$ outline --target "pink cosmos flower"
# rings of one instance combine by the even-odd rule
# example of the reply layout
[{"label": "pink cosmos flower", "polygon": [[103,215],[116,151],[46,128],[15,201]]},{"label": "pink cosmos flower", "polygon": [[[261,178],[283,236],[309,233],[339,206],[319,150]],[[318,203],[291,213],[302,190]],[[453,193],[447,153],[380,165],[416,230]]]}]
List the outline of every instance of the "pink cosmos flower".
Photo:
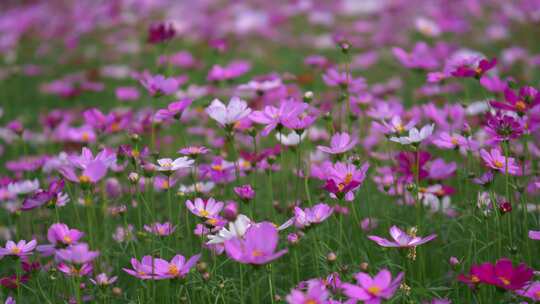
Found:
[{"label": "pink cosmos flower", "polygon": [[344,72],[340,72],[334,68],[329,68],[326,72],[322,77],[325,84],[332,87],[336,87],[347,88],[353,92],[359,92],[365,88],[366,84],[365,79],[361,77],[355,78],[351,75]]},{"label": "pink cosmos flower", "polygon": [[76,229],[70,229],[66,224],[60,223],[55,223],[50,226],[47,233],[47,238],[50,244],[37,246],[37,250],[44,256],[49,256],[55,253],[57,248],[61,248],[75,244],[77,244],[84,235],[84,233]]},{"label": "pink cosmos flower", "polygon": [[383,247],[391,247],[404,248],[415,247],[426,243],[436,238],[437,236],[436,234],[432,234],[424,238],[411,235],[400,229],[396,226],[392,226],[389,231],[393,241],[388,240],[377,236],[370,235],[368,238]]},{"label": "pink cosmos flower", "polygon": [[285,100],[280,103],[279,107],[270,106],[266,106],[262,111],[254,111],[250,114],[249,119],[256,123],[266,125],[260,134],[263,136],[267,136],[271,131],[277,127],[283,126],[284,122],[298,116],[302,113],[308,108],[308,104],[291,100]]},{"label": "pink cosmos flower", "polygon": [[56,256],[59,260],[73,264],[85,264],[90,262],[99,256],[99,251],[90,251],[88,244],[84,243],[77,244],[71,245],[65,249],[61,249],[56,251]]},{"label": "pink cosmos flower", "polygon": [[453,149],[461,147],[466,146],[468,142],[466,138],[459,134],[454,134],[456,133],[451,134],[447,132],[441,132],[436,139],[433,140],[433,144],[438,147],[442,149]]},{"label": "pink cosmos flower", "polygon": [[397,47],[392,48],[392,52],[394,56],[401,64],[407,68],[414,69],[421,69],[430,70],[438,67],[439,63],[433,53],[425,42],[418,42],[415,46],[411,53],[407,53],[406,51],[401,48]]},{"label": "pink cosmos flower", "polygon": [[157,222],[151,225],[144,225],[144,229],[148,232],[159,236],[167,236],[172,234],[176,229],[175,225],[174,227],[170,222],[161,223]]},{"label": "pink cosmos flower", "polygon": [[255,196],[255,192],[251,185],[247,184],[246,185],[238,186],[239,187],[234,187],[234,192],[243,200],[248,201],[254,198]]},{"label": "pink cosmos flower", "polygon": [[90,280],[94,285],[101,286],[107,286],[112,284],[116,282],[118,278],[119,277],[115,276],[109,278],[107,274],[105,273],[99,273],[95,278],[95,279],[90,278]]},{"label": "pink cosmos flower", "polygon": [[339,162],[329,165],[325,168],[326,172],[326,182],[324,189],[331,193],[331,197],[338,198],[343,198],[348,201],[352,201],[354,198],[354,192],[363,182],[366,176],[367,171],[369,167],[369,163],[364,163],[358,170],[354,164],[350,164]]},{"label": "pink cosmos flower", "polygon": [[69,196],[62,192],[64,185],[64,180],[56,180],[51,182],[47,190],[39,190],[31,196],[26,198],[22,203],[21,210],[28,211],[39,207],[46,204],[49,204],[49,206],[63,206],[69,202]]},{"label": "pink cosmos flower", "polygon": [[37,244],[37,241],[35,240],[28,242],[25,240],[21,240],[16,243],[10,240],[11,241],[7,241],[5,247],[3,248],[0,247],[0,257],[9,256],[19,257],[23,257],[31,255]]},{"label": "pink cosmos flower", "polygon": [[306,208],[302,210],[301,208],[295,206],[294,213],[294,218],[295,226],[299,228],[304,228],[309,226],[312,224],[316,224],[321,223],[326,220],[330,216],[331,216],[333,212],[333,208],[328,205],[323,203],[319,203],[310,208]]},{"label": "pink cosmos flower", "polygon": [[538,282],[532,282],[528,284],[521,289],[515,291],[517,294],[530,299],[534,301],[540,301],[540,282],[536,281]]},{"label": "pink cosmos flower", "polygon": [[139,99],[140,95],[138,89],[135,87],[117,87],[115,91],[115,95],[118,100],[123,101],[131,101]]},{"label": "pink cosmos flower", "polygon": [[170,262],[162,259],[155,259],[154,264],[155,268],[154,270],[156,279],[161,279],[182,278],[186,276],[190,272],[191,268],[195,265],[200,258],[201,255],[199,254],[192,256],[186,263],[185,256],[179,255],[174,256]]},{"label": "pink cosmos flower", "polygon": [[252,264],[259,265],[268,263],[284,255],[288,250],[286,249],[275,252],[278,243],[279,237],[277,228],[272,223],[266,222],[251,225],[247,230],[243,238],[235,238],[225,241],[225,249],[228,256],[235,261],[245,264]]},{"label": "pink cosmos flower", "polygon": [[151,256],[146,255],[142,258],[140,262],[137,259],[133,258],[130,261],[133,269],[123,268],[124,271],[129,274],[140,279],[146,280],[147,279],[153,279],[155,276],[155,271],[156,267],[155,262],[156,259]]},{"label": "pink cosmos flower", "polygon": [[243,75],[248,72],[252,68],[249,62],[241,60],[237,60],[232,62],[225,66],[216,65],[212,66],[212,67],[207,76],[207,80],[212,81],[220,81],[231,80]]},{"label": "pink cosmos flower", "polygon": [[332,136],[331,141],[330,147],[324,146],[318,146],[317,148],[322,151],[326,153],[333,154],[339,154],[344,153],[354,148],[357,143],[357,139],[351,137],[348,133],[345,132],[341,133],[337,133]]},{"label": "pink cosmos flower", "polygon": [[217,122],[220,126],[225,127],[231,127],[242,119],[246,117],[251,113],[251,109],[250,109],[245,101],[237,97],[232,97],[230,100],[228,105],[223,104],[219,99],[214,99],[210,105],[205,110],[208,115]]},{"label": "pink cosmos flower", "polygon": [[217,217],[223,208],[224,204],[223,202],[217,201],[215,199],[211,198],[204,200],[200,198],[196,198],[193,203],[191,200],[187,200],[185,204],[188,209],[195,215],[204,218],[210,218]]},{"label": "pink cosmos flower", "polygon": [[342,284],[343,293],[351,299],[363,301],[367,304],[379,304],[383,300],[389,300],[395,293],[404,275],[402,272],[398,274],[396,278],[392,281],[392,274],[386,269],[382,269],[373,279],[368,273],[359,272],[355,276],[358,285],[347,283]]},{"label": "pink cosmos flower", "polygon": [[180,169],[190,168],[193,164],[195,160],[189,159],[190,158],[183,156],[185,157],[180,157],[174,160],[170,158],[165,158],[159,159],[157,160],[158,164],[156,167],[157,171],[168,172],[176,171]]},{"label": "pink cosmos flower", "polygon": [[150,95],[153,96],[169,95],[172,94],[178,90],[180,83],[177,79],[173,78],[167,78],[162,75],[152,75],[148,73],[143,73],[143,74],[140,80],[141,85],[146,88]]},{"label": "pink cosmos flower", "polygon": [[161,109],[157,111],[154,117],[158,121],[166,121],[172,119],[180,119],[182,115],[186,108],[187,108],[192,104],[193,100],[189,98],[185,98],[183,99],[169,104],[166,109]]},{"label": "pink cosmos flower", "polygon": [[529,230],[528,235],[529,238],[533,240],[540,240],[540,231]]},{"label": "pink cosmos flower", "polygon": [[327,301],[330,295],[322,281],[318,279],[308,280],[305,292],[299,289],[293,289],[289,295],[287,295],[286,300],[288,304],[323,304],[328,303]]},{"label": "pink cosmos flower", "polygon": [[179,150],[178,153],[185,155],[187,155],[193,158],[198,156],[199,155],[207,154],[209,151],[209,149],[203,146],[188,146],[190,147],[186,147]]},{"label": "pink cosmos flower", "polygon": [[520,175],[520,169],[514,158],[509,157],[508,159],[503,155],[499,149],[495,148],[488,151],[484,149],[480,150],[480,155],[484,161],[485,165],[492,169],[503,173],[504,175],[508,170],[508,174],[513,175]]}]

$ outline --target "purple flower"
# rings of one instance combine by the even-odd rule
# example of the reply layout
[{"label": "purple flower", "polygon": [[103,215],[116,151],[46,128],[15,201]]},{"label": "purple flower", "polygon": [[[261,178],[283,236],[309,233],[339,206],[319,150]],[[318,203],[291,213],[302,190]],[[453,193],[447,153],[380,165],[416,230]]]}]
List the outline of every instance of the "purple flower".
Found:
[{"label": "purple flower", "polygon": [[522,288],[516,291],[517,294],[522,296],[533,300],[534,301],[540,301],[540,282],[531,282]]},{"label": "purple flower", "polygon": [[159,23],[154,23],[149,26],[148,31],[148,35],[147,42],[151,44],[155,44],[165,42],[173,38],[176,32],[174,28],[172,23],[168,22],[157,22]]},{"label": "purple flower", "polygon": [[369,163],[364,163],[358,170],[354,164],[349,164],[338,162],[333,165],[329,165],[325,168],[326,172],[326,182],[324,189],[331,193],[331,196],[335,198],[344,198],[348,201],[352,201],[354,198],[354,192],[363,182],[366,176],[367,171],[369,167]]},{"label": "purple flower", "polygon": [[266,106],[262,111],[254,111],[250,114],[249,118],[254,122],[260,124],[266,125],[260,134],[263,136],[267,136],[271,131],[277,127],[281,128],[284,124],[285,121],[290,121],[294,117],[298,116],[305,111],[308,107],[307,103],[298,102],[291,100],[285,100],[280,103],[279,107],[270,106]]},{"label": "purple flower", "polygon": [[90,281],[95,285],[100,286],[107,286],[112,284],[117,281],[118,277],[116,276],[110,277],[110,279],[106,273],[99,273],[93,280],[91,277]]},{"label": "purple flower", "polygon": [[343,89],[348,89],[353,92],[359,92],[365,88],[366,88],[366,84],[365,79],[361,77],[357,78],[353,78],[352,75],[348,74],[344,72],[339,72],[334,68],[329,68],[326,72],[322,77],[326,85],[333,87],[339,87]]},{"label": "purple flower", "polygon": [[84,243],[80,243],[78,244],[72,245],[64,249],[57,250],[56,256],[59,260],[73,264],[85,264],[90,262],[100,255],[98,251],[90,251],[88,244]]},{"label": "purple flower", "polygon": [[490,101],[490,105],[496,109],[512,111],[520,115],[524,115],[527,111],[540,103],[540,95],[536,89],[532,87],[526,86],[520,89],[517,95],[511,88],[507,88],[504,90],[505,102],[494,101]]},{"label": "purple flower", "polygon": [[161,279],[182,278],[186,276],[197,262],[200,258],[201,255],[199,254],[192,256],[186,263],[185,256],[179,255],[174,256],[170,262],[159,258],[154,260],[154,271],[156,279]]},{"label": "purple flower", "polygon": [[123,101],[131,101],[139,99],[140,95],[138,89],[135,87],[117,87],[115,91],[115,95],[118,100]]},{"label": "purple flower", "polygon": [[44,256],[48,256],[54,254],[57,248],[61,248],[67,246],[77,244],[80,239],[84,236],[84,233],[76,229],[70,229],[66,224],[60,223],[55,223],[50,226],[47,233],[47,238],[50,244],[37,246],[37,250]]},{"label": "purple flower", "polygon": [[193,203],[191,200],[187,200],[185,204],[188,209],[195,215],[204,218],[210,218],[217,217],[223,208],[224,204],[223,202],[217,201],[215,199],[211,198],[204,200],[200,198],[196,198]]},{"label": "purple flower", "polygon": [[437,180],[442,180],[446,179],[450,177],[455,173],[457,168],[457,164],[454,162],[447,163],[442,159],[439,158],[430,163],[428,176],[430,179]]},{"label": "purple flower", "polygon": [[144,73],[140,79],[140,83],[145,87],[151,96],[169,95],[177,91],[179,87],[180,83],[177,79],[173,78],[167,78],[162,75],[152,75],[148,73]]},{"label": "purple flower", "polygon": [[441,132],[436,139],[433,140],[433,144],[438,147],[442,149],[455,149],[460,147],[467,146],[468,142],[466,138],[461,135],[455,133],[451,134],[447,132]]},{"label": "purple flower", "polygon": [[342,283],[343,293],[351,299],[363,301],[368,304],[379,304],[383,299],[386,300],[391,299],[398,287],[404,275],[403,273],[399,273],[396,278],[392,281],[392,275],[387,269],[383,269],[373,278],[366,273],[360,272],[355,275],[355,278],[358,284]]},{"label": "purple flower", "polygon": [[323,304],[328,303],[329,293],[326,288],[322,281],[318,279],[314,279],[307,282],[307,287],[304,293],[301,289],[293,289],[289,295],[287,295],[286,300],[288,304]]},{"label": "purple flower", "polygon": [[243,238],[235,238],[225,241],[225,249],[228,256],[232,259],[241,263],[259,265],[268,263],[280,257],[286,253],[288,249],[281,250],[275,253],[279,238],[278,231],[272,223],[267,222],[263,222],[258,224],[254,224],[249,227]]},{"label": "purple flower", "polygon": [[234,192],[243,200],[248,201],[254,198],[255,196],[255,192],[251,185],[247,184],[246,185],[238,186],[239,187],[234,187]]},{"label": "purple flower", "polygon": [[499,149],[495,148],[490,150],[489,152],[483,148],[480,152],[480,155],[484,162],[486,166],[492,169],[506,174],[507,171],[511,175],[520,175],[520,168],[516,162],[514,158],[509,157],[507,158],[503,155]]},{"label": "purple flower", "polygon": [[161,109],[156,112],[155,116],[154,116],[157,121],[165,121],[169,120],[173,118],[176,119],[180,119],[182,115],[186,108],[190,106],[192,104],[193,100],[189,98],[184,98],[184,99],[174,102],[170,103],[167,107],[166,109]]},{"label": "purple flower", "polygon": [[69,201],[69,197],[64,193],[62,191],[64,187],[64,180],[56,180],[51,182],[47,190],[40,190],[31,196],[25,199],[22,204],[21,209],[25,211],[33,209],[41,206],[48,203],[52,206],[63,206]]},{"label": "purple flower", "polygon": [[153,279],[155,276],[155,261],[156,259],[151,256],[144,256],[140,262],[136,259],[132,257],[130,261],[133,269],[123,268],[124,271],[129,274],[140,279]]},{"label": "purple flower", "polygon": [[242,119],[246,117],[251,113],[251,109],[250,109],[245,101],[237,97],[232,97],[230,100],[228,105],[223,104],[219,99],[214,99],[210,105],[206,109],[206,113],[213,119],[221,126],[226,127],[231,127]]},{"label": "purple flower", "polygon": [[148,232],[159,236],[167,236],[173,233],[176,229],[175,225],[174,227],[170,222],[161,223],[157,222],[151,225],[144,225],[144,229]]},{"label": "purple flower", "polygon": [[452,76],[461,78],[465,78],[472,77],[479,78],[485,73],[493,68],[497,63],[496,57],[490,60],[484,59],[479,61],[475,64],[470,65],[466,64],[459,65],[451,74]]},{"label": "purple flower", "polygon": [[486,123],[485,130],[489,137],[489,143],[498,143],[502,141],[507,141],[518,138],[524,133],[524,127],[522,122],[518,119],[508,115],[498,113],[495,115],[489,115]]},{"label": "purple flower", "polygon": [[248,72],[252,68],[249,62],[245,61],[237,60],[239,61],[234,61],[230,63],[226,66],[214,65],[209,72],[207,78],[208,81],[220,81],[231,80],[239,77]]},{"label": "purple flower", "polygon": [[37,244],[36,239],[29,242],[25,240],[21,240],[17,243],[11,241],[7,241],[5,247],[3,248],[0,247],[0,257],[8,256],[23,257],[31,255]]},{"label": "purple flower", "polygon": [[345,132],[341,133],[337,133],[332,136],[331,140],[330,147],[324,146],[318,146],[317,148],[322,151],[326,153],[333,154],[339,154],[344,153],[354,148],[357,143],[357,138],[352,138],[348,133]]},{"label": "purple flower", "polygon": [[426,243],[436,238],[437,236],[436,234],[432,234],[424,238],[415,236],[414,234],[410,235],[396,226],[392,226],[389,231],[393,241],[388,240],[377,236],[368,236],[369,239],[375,242],[379,245],[383,247],[391,247],[404,248],[415,247]]},{"label": "purple flower", "polygon": [[415,69],[420,69],[431,70],[437,67],[439,64],[433,53],[425,42],[418,42],[415,46],[411,53],[407,53],[406,51],[401,48],[396,47],[392,48],[392,52],[394,56],[402,65],[408,68]]},{"label": "purple flower", "polygon": [[540,231],[529,230],[528,235],[529,238],[533,240],[540,240]]},{"label": "purple flower", "polygon": [[294,213],[294,218],[295,226],[299,228],[304,228],[309,226],[312,224],[316,224],[321,223],[327,219],[333,212],[333,208],[328,205],[323,203],[319,203],[310,208],[306,208],[302,210],[301,208],[295,206]]}]

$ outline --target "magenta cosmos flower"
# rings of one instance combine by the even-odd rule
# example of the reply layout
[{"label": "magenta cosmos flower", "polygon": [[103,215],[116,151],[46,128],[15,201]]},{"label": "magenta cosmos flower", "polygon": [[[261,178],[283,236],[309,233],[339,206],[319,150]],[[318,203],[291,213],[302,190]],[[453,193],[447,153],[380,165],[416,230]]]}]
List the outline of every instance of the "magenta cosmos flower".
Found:
[{"label": "magenta cosmos flower", "polygon": [[154,270],[156,279],[161,279],[182,278],[186,276],[197,262],[200,258],[200,254],[194,255],[186,262],[185,256],[179,255],[174,256],[170,262],[163,259],[155,259],[154,264],[155,269]]},{"label": "magenta cosmos flower", "polygon": [[494,264],[488,262],[480,265],[472,265],[469,275],[460,275],[457,279],[473,287],[481,283],[497,286],[496,287],[508,290],[517,290],[522,288],[533,278],[533,270],[523,263],[519,264],[518,266],[514,267],[511,260],[506,258],[501,258]]},{"label": "magenta cosmos flower", "polygon": [[148,35],[147,42],[151,44],[156,44],[160,43],[165,42],[173,38],[176,32],[172,23],[168,22],[158,22],[150,25],[148,29]]},{"label": "magenta cosmos flower", "polygon": [[361,185],[365,178],[369,165],[366,161],[358,170],[354,164],[349,164],[338,162],[336,164],[327,166],[327,175],[326,182],[324,189],[331,193],[331,196],[335,198],[346,198],[344,199],[351,202],[354,198],[354,191]]},{"label": "magenta cosmos flower", "polygon": [[484,161],[485,165],[494,170],[499,171],[505,174],[508,170],[508,174],[513,175],[520,175],[520,169],[514,158],[509,157],[508,159],[503,155],[499,149],[495,148],[490,150],[489,152],[483,148],[480,152],[480,155]]},{"label": "magenta cosmos flower", "polygon": [[343,293],[352,299],[363,301],[367,304],[379,304],[383,299],[386,300],[390,299],[395,293],[404,275],[403,273],[399,273],[396,278],[392,281],[392,274],[387,269],[383,269],[376,275],[372,278],[369,274],[361,272],[357,273],[355,277],[357,284],[343,283],[342,285]]},{"label": "magenta cosmos flower", "polygon": [[432,234],[424,238],[411,235],[400,229],[396,226],[392,226],[389,231],[393,241],[387,240],[387,239],[371,235],[367,237],[374,242],[383,247],[391,247],[404,248],[415,247],[426,243],[436,238],[437,236],[436,234]]},{"label": "magenta cosmos flower", "polygon": [[333,154],[339,154],[344,153],[354,148],[357,143],[357,139],[351,137],[348,133],[345,132],[341,133],[337,133],[332,136],[331,140],[330,147],[324,146],[318,146],[317,148],[322,151],[326,153]]},{"label": "magenta cosmos flower", "polygon": [[0,248],[0,257],[8,256],[21,257],[31,255],[37,244],[36,239],[29,242],[25,240],[21,240],[16,243],[10,240],[6,242],[5,248]]},{"label": "magenta cosmos flower", "polygon": [[62,192],[64,185],[64,180],[56,180],[51,182],[47,190],[39,190],[31,196],[26,198],[22,203],[21,210],[26,211],[34,209],[46,204],[50,206],[64,206],[69,200],[68,195]]},{"label": "magenta cosmos flower", "polygon": [[264,222],[251,225],[247,230],[243,238],[235,238],[225,241],[225,249],[228,256],[235,261],[245,264],[252,264],[259,265],[268,263],[280,257],[286,253],[287,249],[276,252],[275,251],[278,244],[279,237],[277,228],[271,222]]},{"label": "magenta cosmos flower", "polygon": [[496,57],[490,60],[485,59],[479,60],[476,64],[470,65],[464,64],[457,67],[456,70],[451,73],[453,77],[465,78],[472,77],[479,78],[485,73],[495,67],[497,63]]},{"label": "magenta cosmos flower", "polygon": [[173,102],[168,105],[166,109],[161,109],[157,111],[155,115],[155,119],[159,121],[165,121],[169,120],[173,118],[176,119],[180,119],[182,115],[186,108],[190,106],[192,104],[193,100],[189,98],[184,98],[184,99],[174,102]]},{"label": "magenta cosmos flower", "polygon": [[524,131],[524,124],[519,118],[511,117],[513,116],[497,113],[494,115],[488,114],[487,121],[485,127],[485,132],[489,135],[488,142],[493,143],[498,143],[503,141],[507,141],[518,138],[523,135]]},{"label": "magenta cosmos flower", "polygon": [[329,293],[322,281],[318,279],[314,279],[307,282],[307,287],[304,293],[301,289],[293,289],[289,295],[287,295],[286,300],[288,304],[323,304],[328,303]]},{"label": "magenta cosmos flower", "polygon": [[217,201],[213,198],[211,198],[204,200],[200,198],[196,198],[193,203],[191,200],[187,200],[185,204],[188,209],[195,215],[199,217],[206,218],[210,218],[217,217],[223,208],[224,204],[223,202]]},{"label": "magenta cosmos flower", "polygon": [[540,240],[540,231],[538,231],[530,230],[528,233],[528,237],[533,240]]},{"label": "magenta cosmos flower", "polygon": [[490,105],[494,108],[502,110],[506,110],[515,112],[521,115],[525,114],[530,109],[539,104],[540,104],[540,95],[536,89],[532,87],[526,86],[521,88],[517,94],[511,89],[507,87],[504,91],[505,102],[494,101],[490,101]]}]

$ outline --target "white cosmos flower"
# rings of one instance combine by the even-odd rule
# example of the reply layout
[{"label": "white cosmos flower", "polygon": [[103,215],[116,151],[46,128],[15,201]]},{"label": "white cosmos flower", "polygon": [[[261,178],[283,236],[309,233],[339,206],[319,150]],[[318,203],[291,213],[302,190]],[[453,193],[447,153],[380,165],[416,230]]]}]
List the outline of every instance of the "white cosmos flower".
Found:
[{"label": "white cosmos flower", "polygon": [[184,156],[185,157],[180,157],[174,160],[174,161],[170,158],[166,158],[158,159],[157,161],[159,165],[157,168],[158,171],[175,171],[184,168],[188,168],[192,166],[194,162],[194,160]]},{"label": "white cosmos flower", "polygon": [[229,228],[224,227],[215,235],[208,235],[208,239],[211,240],[206,244],[216,244],[223,243],[228,240],[235,238],[239,238],[243,237],[247,230],[252,224],[252,221],[246,216],[242,214],[239,214],[234,222],[229,222]]},{"label": "white cosmos flower", "polygon": [[222,126],[229,126],[239,121],[251,113],[251,109],[247,105],[245,101],[237,97],[232,97],[228,105],[223,104],[219,99],[214,99],[210,105],[206,108],[206,112],[208,115]]},{"label": "white cosmos flower", "polygon": [[275,135],[278,141],[284,145],[287,146],[295,146],[299,144],[301,139],[303,140],[306,136],[306,132],[303,132],[301,136],[299,136],[296,132],[292,132],[287,135],[285,135],[281,133],[276,133]]},{"label": "white cosmos flower", "polygon": [[26,180],[18,182],[13,182],[8,184],[7,188],[10,193],[14,195],[17,195],[30,193],[35,191],[39,189],[39,181],[36,179],[32,180]]},{"label": "white cosmos flower", "polygon": [[419,143],[426,139],[426,138],[430,137],[433,132],[434,128],[433,124],[429,125],[427,125],[423,127],[422,127],[420,131],[416,128],[413,128],[409,130],[409,132],[408,136],[395,137],[395,136],[390,138],[391,141],[399,143],[403,145],[406,145]]}]

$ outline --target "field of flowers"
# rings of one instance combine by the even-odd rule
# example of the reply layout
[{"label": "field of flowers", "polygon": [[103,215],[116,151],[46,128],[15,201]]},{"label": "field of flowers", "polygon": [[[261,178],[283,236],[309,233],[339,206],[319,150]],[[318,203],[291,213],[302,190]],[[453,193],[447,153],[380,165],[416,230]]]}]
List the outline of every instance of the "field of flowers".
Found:
[{"label": "field of flowers", "polygon": [[174,0],[4,0],[0,2],[0,234],[0,301],[7,303],[255,303],[323,304],[384,303],[429,304],[540,303],[540,199],[540,92],[540,0],[302,0],[280,1]]}]

